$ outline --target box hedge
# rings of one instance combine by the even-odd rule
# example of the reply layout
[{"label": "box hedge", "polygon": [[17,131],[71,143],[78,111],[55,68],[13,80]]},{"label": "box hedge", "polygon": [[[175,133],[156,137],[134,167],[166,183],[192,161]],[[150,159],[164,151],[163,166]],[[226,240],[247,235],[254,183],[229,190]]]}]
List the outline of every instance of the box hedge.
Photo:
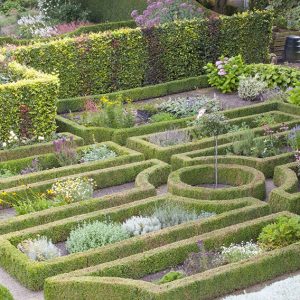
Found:
[{"label": "box hedge", "polygon": [[14,299],[9,290],[5,287],[1,285],[0,286],[0,299],[5,300],[12,300]]},{"label": "box hedge", "polygon": [[239,243],[257,239],[263,227],[275,221],[278,217],[283,216],[291,217],[295,215],[284,212],[263,217],[240,224],[234,225],[211,232],[198,235],[142,253],[84,269],[56,276],[46,280],[44,293],[47,300],[55,300],[59,294],[60,299],[67,300],[85,300],[92,299],[100,295],[104,298],[125,300],[129,297],[133,300],[141,299],[166,300],[192,299],[207,300],[222,297],[237,290],[246,288],[275,278],[281,275],[292,273],[300,269],[300,246],[299,242],[279,249],[263,253],[249,259],[215,268],[162,285],[158,285],[152,282],[146,282],[142,278],[148,275],[181,265],[189,254],[198,251],[197,242],[202,241],[207,250],[219,250],[223,245],[228,246],[232,243]]},{"label": "box hedge", "polygon": [[50,137],[56,129],[55,119],[56,115],[56,109],[59,85],[58,78],[55,76],[42,73],[30,68],[21,65],[14,61],[10,62],[0,55],[0,63],[3,64],[5,69],[11,78],[11,82],[0,84],[0,116],[1,120],[0,127],[0,142],[7,142],[12,130],[19,138],[23,135],[37,138],[40,137]]},{"label": "box hedge", "polygon": [[[0,237],[0,265],[8,272],[19,280],[24,285],[30,289],[35,290],[43,289],[43,284],[45,279],[54,275],[79,269],[139,253],[199,234],[228,226],[234,224],[269,214],[269,209],[268,205],[258,200],[251,198],[244,198],[239,200],[227,201],[202,201],[175,197],[177,196],[166,195],[166,196],[150,198],[136,202],[127,204],[114,208],[110,208],[76,216],[16,232],[7,234]],[[80,253],[76,253],[43,262],[32,261],[24,254],[21,253],[15,246],[21,241],[28,238],[32,238],[38,235],[45,235],[55,243],[62,242],[66,240],[71,230],[83,221],[106,220],[108,216],[112,220],[121,222],[133,215],[149,211],[150,207],[154,208],[156,204],[165,202],[168,201],[176,202],[192,209],[214,211],[220,214],[210,218],[189,222],[174,226],[155,232],[141,236],[133,237],[126,240]]]},{"label": "box hedge", "polygon": [[[60,166],[54,153],[43,154],[10,161],[0,162],[0,168],[11,170],[14,172],[18,173],[18,175],[5,178],[0,178],[0,185],[1,189],[13,188],[19,186],[60,177],[87,172],[89,171],[103,169],[107,168],[139,161],[143,160],[144,156],[140,153],[118,145],[112,142],[108,142],[104,143],[96,144],[76,148],[76,152],[78,153],[78,157],[81,157],[83,151],[90,149],[92,147],[99,147],[106,146],[111,150],[115,152],[117,156],[112,158],[101,160],[92,161],[92,162],[79,163],[67,166]],[[19,174],[21,170],[22,170],[32,165],[32,161],[38,159],[39,166],[43,168],[41,171],[33,172],[29,174]]]},{"label": "box hedge", "polygon": [[0,222],[0,234],[3,234],[45,224],[66,218],[96,211],[112,207],[121,205],[154,196],[157,194],[156,188],[166,183],[170,170],[170,166],[160,161],[154,160],[134,163],[119,167],[116,170],[112,169],[102,171],[99,177],[105,180],[110,179],[110,182],[107,182],[106,187],[111,187],[131,182],[135,182],[135,187],[130,190],[123,191],[97,198],[90,199],[87,201],[82,201],[58,207],[50,208],[42,211],[14,217]]},{"label": "box hedge", "polygon": [[[214,60],[221,54],[242,54],[248,63],[265,62],[268,58],[268,50],[271,39],[272,15],[268,12],[253,12],[231,17],[223,17],[217,22],[216,29],[220,34],[219,45],[216,45],[216,39],[211,38],[216,35],[210,32],[212,20],[204,21],[195,20],[170,23],[150,30],[132,29],[126,29],[72,38],[67,38],[46,43],[36,43],[32,45],[17,48],[10,53],[19,61],[47,73],[57,72],[61,82],[59,97],[62,98],[98,94],[139,87],[146,85],[180,79],[193,76],[197,76],[203,72],[202,67],[208,62]],[[254,50],[249,52],[249,42]]]}]

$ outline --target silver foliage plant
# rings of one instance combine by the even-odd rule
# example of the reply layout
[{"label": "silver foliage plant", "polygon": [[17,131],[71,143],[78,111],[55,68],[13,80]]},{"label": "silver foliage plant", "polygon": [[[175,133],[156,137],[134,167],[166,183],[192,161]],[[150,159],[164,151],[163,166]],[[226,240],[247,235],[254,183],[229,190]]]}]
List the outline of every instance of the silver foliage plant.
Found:
[{"label": "silver foliage plant", "polygon": [[215,112],[221,110],[221,106],[219,101],[216,97],[212,98],[202,95],[201,96],[185,97],[180,97],[175,99],[171,99],[162,103],[158,107],[159,110],[164,111],[170,113],[174,115],[178,118],[189,117],[197,115],[198,111],[202,109],[205,109],[207,113]]},{"label": "silver foliage plant", "polygon": [[100,160],[104,160],[117,157],[117,153],[110,149],[109,149],[107,145],[97,146],[98,145],[94,145],[85,150],[83,150],[82,156],[80,162],[82,163],[86,162],[90,162]]},{"label": "silver foliage plant", "polygon": [[133,236],[144,235],[144,234],[159,230],[161,229],[161,224],[158,218],[154,217],[133,216],[129,219],[126,220],[122,225],[122,226],[129,234]]},{"label": "silver foliage plant", "polygon": [[45,236],[41,236],[34,239],[29,239],[25,240],[18,244],[17,248],[22,252],[28,256],[31,260],[40,261],[44,261],[55,258],[61,256],[60,250],[52,243],[52,241]]},{"label": "silver foliage plant", "polygon": [[115,223],[107,222],[93,221],[95,222],[81,224],[71,231],[66,243],[66,247],[69,253],[83,252],[84,251],[102,246],[120,241],[121,241],[130,237],[129,233],[119,224]]},{"label": "silver foliage plant", "polygon": [[260,100],[260,98],[267,88],[267,86],[266,82],[262,81],[259,77],[255,76],[256,77],[244,77],[240,78],[238,89],[238,93],[239,97],[245,100],[249,101]]},{"label": "silver foliage plant", "polygon": [[192,138],[189,132],[185,130],[186,131],[178,130],[168,130],[163,132],[151,135],[148,140],[151,143],[162,147],[166,147],[191,142]]}]

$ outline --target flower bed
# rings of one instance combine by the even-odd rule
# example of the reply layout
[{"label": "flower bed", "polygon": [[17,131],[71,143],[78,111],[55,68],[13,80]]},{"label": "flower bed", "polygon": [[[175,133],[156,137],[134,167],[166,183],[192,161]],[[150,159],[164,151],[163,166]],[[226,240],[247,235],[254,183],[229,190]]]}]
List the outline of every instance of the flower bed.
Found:
[{"label": "flower bed", "polygon": [[106,181],[106,187],[123,184],[129,182],[135,181],[135,187],[129,191],[122,192],[115,194],[83,201],[77,202],[62,206],[50,208],[46,210],[12,218],[6,221],[0,222],[0,234],[3,234],[35,226],[40,225],[70,217],[103,209],[116,206],[150,197],[156,195],[156,187],[167,182],[167,178],[170,172],[170,166],[165,163],[155,160],[151,160],[149,161],[143,161],[100,171],[99,180]]},{"label": "flower bed", "polygon": [[300,247],[298,242],[282,248],[263,253],[243,261],[226,265],[161,285],[143,281],[142,277],[182,264],[189,254],[198,250],[197,242],[202,241],[206,249],[210,250],[217,249],[224,245],[228,245],[257,239],[258,235],[265,226],[273,222],[280,216],[292,217],[296,215],[285,213],[275,214],[196,236],[139,254],[107,263],[46,279],[45,290],[45,296],[46,300],[56,299],[57,295],[66,299],[90,299],[101,293],[105,298],[112,298],[125,299],[130,294],[132,299],[143,299],[150,298],[159,300],[164,299],[211,299],[223,296],[238,289],[242,289],[300,269]]},{"label": "flower bed", "polygon": [[272,190],[270,196],[269,203],[273,211],[278,212],[278,211],[287,210],[295,213],[300,214],[300,200],[299,185],[299,181],[297,173],[298,171],[298,167],[297,163],[291,163],[275,167],[274,178],[274,182],[278,188]]},{"label": "flower bed", "polygon": [[[247,220],[255,218],[269,213],[268,205],[258,200],[251,198],[229,201],[203,201],[180,198],[173,196],[163,196],[148,199],[114,208],[93,212],[38,226],[2,236],[0,246],[0,262],[1,266],[18,279],[23,284],[30,289],[37,290],[42,288],[44,280],[49,277],[60,273],[78,269],[138,253],[199,234]],[[202,220],[195,221],[167,228],[153,233],[131,238],[126,240],[80,253],[75,253],[64,257],[60,257],[44,262],[39,262],[31,261],[26,255],[21,253],[16,247],[18,243],[29,238],[34,238],[39,235],[47,236],[54,243],[62,242],[66,240],[71,230],[84,221],[105,220],[107,216],[111,216],[111,219],[117,221],[123,221],[125,216],[130,216],[143,210],[150,206],[154,207],[156,202],[173,201],[197,210],[212,211],[219,213],[217,216]]]},{"label": "flower bed", "polygon": [[[246,123],[250,128],[254,128],[253,132],[258,135],[263,135],[264,131],[262,127],[258,126],[256,122],[259,117],[268,114],[276,115],[278,118],[278,125],[273,125],[269,127],[274,130],[278,130],[282,125],[279,120],[284,123],[287,127],[291,128],[298,124],[300,111],[289,104],[281,104],[277,102],[266,102],[268,103],[259,104],[249,107],[230,110],[224,112],[225,116],[229,118],[230,125],[236,125],[240,126]],[[131,148],[144,154],[146,159],[155,158],[162,160],[169,163],[172,155],[206,148],[214,145],[214,138],[204,138],[199,140],[165,147],[149,142],[150,139],[153,138],[154,134],[141,136],[132,137],[127,140],[127,147]],[[239,136],[241,132],[234,132],[220,135],[218,141],[219,145],[226,144],[232,141],[233,136]],[[185,131],[191,131],[193,128],[178,130],[178,132]]]},{"label": "flower bed", "polygon": [[[210,199],[214,200],[227,199],[231,199],[250,196],[263,200],[265,197],[265,176],[259,171],[250,167],[235,165],[228,165],[220,164],[218,167],[218,180],[221,188],[214,188],[215,177],[213,165],[205,165],[186,167],[178,170],[170,174],[168,181],[168,189],[172,194],[187,197],[198,199]],[[205,187],[205,185],[209,185],[211,187]]]},{"label": "flower bed", "polygon": [[[74,150],[73,165],[71,160],[69,165],[63,166],[59,163],[56,152],[42,155],[38,155],[20,159],[7,161],[0,163],[0,170],[11,170],[13,176],[6,178],[1,178],[0,181],[1,189],[14,188],[18,186],[61,177],[90,171],[98,169],[102,169],[143,160],[143,155],[134,151],[118,145],[112,142],[108,142],[101,144],[97,144],[71,149],[73,148],[65,149],[69,152]],[[89,150],[98,149],[102,147],[107,147],[107,151],[112,150],[116,157],[109,157],[106,159],[96,159],[92,161],[84,161],[80,163],[80,157]],[[37,166],[35,169],[30,167],[34,162],[37,162]],[[66,162],[66,154],[62,158],[65,164]],[[32,170],[25,171],[29,168],[32,168]],[[65,144],[70,141],[66,140]],[[20,174],[23,170],[24,174]]]}]

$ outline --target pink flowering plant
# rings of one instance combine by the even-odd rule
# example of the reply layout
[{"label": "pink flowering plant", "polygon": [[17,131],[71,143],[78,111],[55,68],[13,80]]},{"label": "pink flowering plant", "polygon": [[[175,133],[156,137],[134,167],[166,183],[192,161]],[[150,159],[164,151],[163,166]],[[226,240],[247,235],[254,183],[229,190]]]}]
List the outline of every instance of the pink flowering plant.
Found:
[{"label": "pink flowering plant", "polygon": [[238,89],[240,76],[245,73],[245,65],[241,55],[229,58],[223,56],[219,58],[219,60],[215,63],[208,63],[204,68],[208,76],[208,81],[210,85],[215,87],[223,93],[227,93],[235,91]]},{"label": "pink flowering plant", "polygon": [[189,0],[185,1],[179,0],[163,0],[157,1],[149,0],[147,1],[148,5],[141,15],[137,10],[132,11],[131,15],[133,19],[134,19],[138,26],[142,27],[149,28],[162,24],[170,22],[177,20],[189,19],[200,18],[204,18],[204,9],[194,4]]}]

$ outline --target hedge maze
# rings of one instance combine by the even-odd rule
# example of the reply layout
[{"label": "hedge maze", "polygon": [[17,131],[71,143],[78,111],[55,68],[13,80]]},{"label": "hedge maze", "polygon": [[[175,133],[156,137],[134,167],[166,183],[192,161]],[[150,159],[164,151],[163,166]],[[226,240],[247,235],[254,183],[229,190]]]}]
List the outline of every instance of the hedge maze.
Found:
[{"label": "hedge maze", "polygon": [[[208,138],[193,142],[164,148],[151,144],[145,135],[129,138],[126,143],[127,148],[110,141],[102,142],[114,150],[119,156],[105,160],[63,167],[55,166],[52,147],[46,143],[39,145],[39,158],[47,162],[50,169],[27,175],[12,177],[1,180],[2,193],[22,195],[28,189],[39,192],[46,192],[57,179],[81,177],[93,178],[98,190],[134,183],[132,188],[94,198],[11,218],[0,222],[0,265],[26,287],[33,290],[45,289],[45,299],[93,299],[99,294],[108,299],[183,299],[211,299],[299,269],[300,248],[298,243],[276,250],[266,252],[255,258],[219,267],[160,286],[141,280],[144,276],[180,265],[189,253],[195,251],[197,242],[202,240],[207,250],[238,242],[256,240],[261,229],[281,216],[292,216],[299,211],[298,179],[292,151],[265,158],[242,156],[226,153],[226,149],[232,144],[231,139],[240,132],[232,132],[220,136],[218,177],[221,188],[215,189],[211,186],[214,182],[214,151],[212,139]],[[24,240],[46,235],[55,244],[64,243],[74,227],[86,222],[110,220],[119,223],[133,216],[149,214],[156,207],[165,203],[179,205],[188,211],[203,211],[216,213],[211,217],[187,222],[83,252],[69,254],[45,261],[33,261],[17,249],[17,245]],[[278,122],[271,127],[275,129],[285,123],[287,132],[299,122],[300,111],[290,105],[277,102],[268,102],[248,107],[225,111],[232,124],[246,122],[259,138],[263,138],[263,128],[256,125],[255,120],[261,115],[275,114]],[[15,149],[15,156],[3,157],[1,164],[20,168],[29,162],[36,150],[34,146],[27,146],[29,151]],[[266,180],[273,179],[276,186],[268,196],[266,193]],[[74,136],[78,153],[84,148],[82,138]],[[180,130],[188,130],[186,123]]]}]

